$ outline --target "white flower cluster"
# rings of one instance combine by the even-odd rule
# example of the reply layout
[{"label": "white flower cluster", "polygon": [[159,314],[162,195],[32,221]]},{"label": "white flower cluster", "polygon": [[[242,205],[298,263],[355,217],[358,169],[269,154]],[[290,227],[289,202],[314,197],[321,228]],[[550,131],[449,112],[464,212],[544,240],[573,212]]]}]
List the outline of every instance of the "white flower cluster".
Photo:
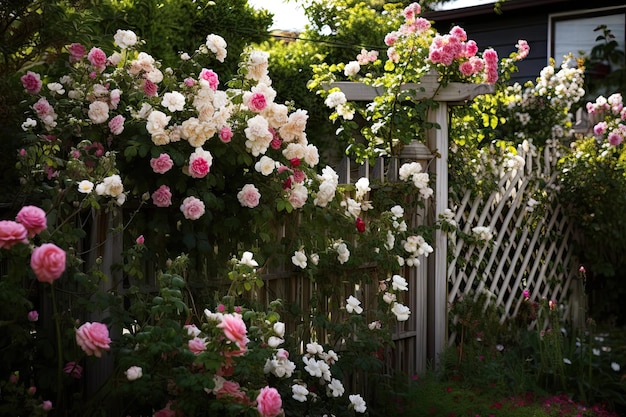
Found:
[{"label": "white flower cluster", "polygon": [[314,205],[321,207],[326,207],[334,198],[338,184],[339,178],[336,172],[331,167],[327,166],[322,169],[322,174],[317,176],[320,182],[319,189],[314,199]]},{"label": "white flower cluster", "polygon": [[422,172],[422,167],[420,163],[416,162],[412,162],[410,163],[406,163],[401,166],[399,170],[399,176],[400,180],[405,181],[411,180],[418,189],[420,194],[422,198],[427,199],[432,196],[433,192],[432,188],[428,187],[429,180],[429,176],[427,172]]},{"label": "white flower cluster", "polygon": [[264,368],[264,373],[267,374],[271,373],[272,374],[279,378],[290,378],[293,374],[296,368],[295,363],[289,360],[289,352],[281,348],[273,355],[271,359],[267,359]]},{"label": "white flower cluster", "polygon": [[352,120],[354,116],[355,110],[352,104],[348,103],[346,97],[344,93],[340,91],[333,91],[325,98],[325,105],[330,108],[335,110],[338,116],[342,117],[346,120]]},{"label": "white flower cluster", "polygon": [[338,255],[337,258],[341,265],[345,263],[349,260],[350,256],[350,252],[346,244],[342,239],[336,241],[332,244],[332,248],[336,251]]},{"label": "white flower cluster", "polygon": [[441,221],[455,227],[457,226],[457,223],[455,219],[455,214],[450,208],[446,208],[443,212],[439,214],[439,217]]},{"label": "white flower cluster", "polygon": [[487,242],[491,241],[493,237],[493,233],[489,227],[481,226],[477,226],[473,228],[472,227],[472,231],[475,236],[480,240]]},{"label": "white flower cluster", "polygon": [[120,176],[116,174],[110,176],[103,179],[103,182],[97,184],[95,188],[96,194],[102,196],[102,195],[109,196],[115,198],[118,205],[122,205],[126,200],[126,194],[124,194],[124,187]]},{"label": "white flower cluster", "polygon": [[365,177],[361,177],[355,184],[355,198],[348,197],[339,204],[347,210],[345,212],[346,216],[351,216],[355,218],[360,217],[362,211],[366,211],[373,208],[371,201],[365,199],[370,191],[370,186],[369,179]]},{"label": "white flower cluster", "polygon": [[[340,397],[344,395],[345,389],[341,381],[333,377],[330,368],[332,364],[336,363],[339,359],[338,355],[332,350],[325,352],[322,346],[316,342],[311,342],[306,345],[306,352],[302,357],[302,361],[304,365],[304,369],[310,377],[317,378],[320,385],[325,385],[327,396],[334,398]],[[304,402],[311,398],[316,401],[319,395],[310,391],[304,381],[297,381],[292,387],[293,398],[300,402]]]},{"label": "white flower cluster", "polygon": [[422,236],[418,236],[412,235],[403,240],[402,243],[404,249],[409,255],[405,260],[406,265],[411,266],[419,266],[420,264],[419,256],[423,256],[428,257],[429,254],[433,252],[432,246],[428,244]]}]

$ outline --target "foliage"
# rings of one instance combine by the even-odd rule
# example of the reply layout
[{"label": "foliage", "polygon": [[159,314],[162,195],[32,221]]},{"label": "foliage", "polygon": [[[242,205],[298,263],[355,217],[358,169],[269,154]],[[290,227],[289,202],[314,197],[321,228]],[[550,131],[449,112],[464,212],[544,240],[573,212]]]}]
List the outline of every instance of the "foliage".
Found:
[{"label": "foliage", "polygon": [[486,295],[482,293],[455,301],[451,309],[451,325],[458,331],[455,346],[445,353],[442,377],[444,381],[458,381],[464,387],[482,392],[489,386],[488,392],[496,398],[502,398],[510,394],[531,392],[540,397],[558,396],[563,395],[581,405],[600,412],[602,404],[612,410],[623,409],[626,390],[620,371],[624,358],[622,342],[618,335],[597,330],[594,322],[590,320],[586,329],[574,329],[562,319],[563,309],[553,300],[531,301],[526,295],[516,315],[508,318],[502,322],[496,305],[485,303]]},{"label": "foliage", "polygon": [[623,109],[622,95],[618,93],[607,97],[599,96],[595,101],[587,103],[586,108],[593,125],[594,137],[580,137],[572,145],[572,152],[566,155],[559,161],[561,173],[561,186],[559,197],[563,204],[567,206],[571,216],[577,223],[579,230],[577,246],[577,254],[589,273],[588,290],[590,294],[602,294],[602,302],[593,304],[594,317],[608,321],[613,321],[620,316],[621,296],[624,292],[623,277],[624,260],[620,255],[625,244],[624,237],[625,224],[620,209],[626,187],[624,141],[625,134],[624,125],[626,113]]},{"label": "foliage", "polygon": [[146,46],[145,52],[159,57],[164,67],[177,67],[181,51],[192,51],[206,36],[206,27],[211,28],[212,33],[221,33],[229,46],[229,58],[222,64],[213,65],[213,69],[225,78],[229,79],[237,73],[238,58],[247,45],[264,41],[268,38],[267,28],[271,25],[271,15],[266,11],[253,9],[246,0],[223,0],[192,2],[185,0],[156,1],[152,0],[131,1],[127,0],[110,0],[112,16],[104,16],[108,20],[113,21],[116,26],[130,29],[149,42]]}]

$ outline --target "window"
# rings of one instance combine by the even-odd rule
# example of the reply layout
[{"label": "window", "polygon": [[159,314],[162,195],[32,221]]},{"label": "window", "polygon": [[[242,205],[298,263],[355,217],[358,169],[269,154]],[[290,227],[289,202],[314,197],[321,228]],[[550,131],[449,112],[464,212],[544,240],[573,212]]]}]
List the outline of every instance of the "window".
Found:
[{"label": "window", "polygon": [[559,66],[563,58],[571,52],[575,57],[583,54],[588,55],[593,47],[597,44],[596,38],[603,33],[593,30],[600,25],[606,25],[618,42],[620,50],[624,51],[625,44],[626,12],[626,7],[622,6],[617,8],[611,8],[550,15],[550,46],[549,55],[555,59]]}]

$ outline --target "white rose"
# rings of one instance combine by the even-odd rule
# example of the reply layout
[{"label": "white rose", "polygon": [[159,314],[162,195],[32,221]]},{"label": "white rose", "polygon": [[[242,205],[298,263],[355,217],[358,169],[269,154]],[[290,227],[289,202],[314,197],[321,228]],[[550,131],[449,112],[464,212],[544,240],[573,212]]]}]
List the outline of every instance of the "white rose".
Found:
[{"label": "white rose", "polygon": [[129,368],[124,372],[126,376],[129,381],[134,381],[142,377],[142,368],[137,366],[132,366]]}]

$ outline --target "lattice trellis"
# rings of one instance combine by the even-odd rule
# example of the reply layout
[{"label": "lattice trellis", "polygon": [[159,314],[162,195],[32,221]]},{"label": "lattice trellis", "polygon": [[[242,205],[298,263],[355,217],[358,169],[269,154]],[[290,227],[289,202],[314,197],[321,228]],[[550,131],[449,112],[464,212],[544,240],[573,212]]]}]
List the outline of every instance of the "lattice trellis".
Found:
[{"label": "lattice trellis", "polygon": [[[542,154],[537,154],[534,150],[519,146],[518,153],[525,161],[523,168],[502,171],[496,191],[489,196],[481,195],[473,196],[469,190],[457,201],[452,201],[450,205],[457,206],[456,222],[464,233],[471,234],[474,226],[487,226],[493,231],[493,238],[490,244],[481,246],[466,241],[461,237],[450,237],[451,260],[448,267],[448,303],[454,302],[458,297],[488,291],[490,303],[503,307],[502,321],[515,315],[523,299],[523,289],[529,289],[531,300],[552,299],[563,305],[565,316],[574,321],[581,320],[584,306],[581,301],[582,291],[577,275],[571,248],[574,229],[563,208],[556,200],[557,174],[555,165],[558,158],[557,147],[547,145]],[[449,343],[454,342],[455,334],[450,334]]]}]

